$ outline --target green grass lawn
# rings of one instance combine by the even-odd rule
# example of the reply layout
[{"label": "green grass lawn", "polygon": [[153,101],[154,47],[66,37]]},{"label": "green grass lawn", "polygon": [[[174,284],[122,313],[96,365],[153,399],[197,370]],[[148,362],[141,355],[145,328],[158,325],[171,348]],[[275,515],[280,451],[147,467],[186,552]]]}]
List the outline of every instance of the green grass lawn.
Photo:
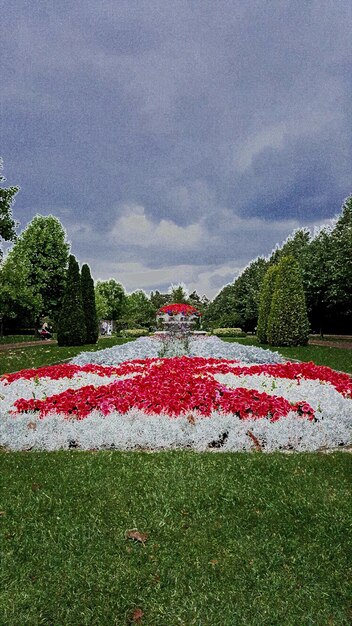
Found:
[{"label": "green grass lawn", "polygon": [[56,345],[49,345],[42,341],[37,346],[21,347],[0,351],[0,374],[13,372],[23,369],[43,366],[58,363],[72,358],[83,351],[93,351],[106,348],[133,340],[113,336],[107,337],[99,338],[97,345],[90,345],[70,347],[60,347]]},{"label": "green grass lawn", "polygon": [[293,359],[306,362],[312,361],[318,365],[326,365],[338,371],[352,373],[352,350],[348,349],[325,346],[317,346],[313,345],[293,347],[276,347],[260,344],[256,337],[252,336],[242,338],[222,338],[226,341],[232,342],[234,341],[246,345],[252,345],[276,351],[283,355],[286,359]]},{"label": "green grass lawn", "polygon": [[[199,454],[189,452],[145,453],[99,452],[95,453],[75,452],[37,453],[1,453],[2,494],[0,523],[2,528],[1,608],[0,623],[6,626],[108,626],[129,624],[134,609],[139,608],[145,613],[141,624],[149,626],[348,626],[351,622],[351,563],[348,540],[352,524],[350,489],[351,454],[341,453],[328,455]],[[145,545],[125,539],[125,530],[136,529],[149,535]]]}]

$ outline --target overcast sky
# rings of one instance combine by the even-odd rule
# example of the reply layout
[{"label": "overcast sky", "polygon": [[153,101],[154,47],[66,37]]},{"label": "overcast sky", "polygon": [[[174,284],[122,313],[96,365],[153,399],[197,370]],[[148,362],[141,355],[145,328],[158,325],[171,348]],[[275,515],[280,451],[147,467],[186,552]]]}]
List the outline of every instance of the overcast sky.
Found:
[{"label": "overcast sky", "polygon": [[257,255],[268,255],[275,244],[299,226],[319,225],[334,218],[351,189],[351,40],[352,4],[347,0],[58,0],[11,0],[0,9],[1,119],[1,151],[7,183],[22,186],[13,210],[23,229],[35,214],[54,214],[62,221],[78,261],[90,263],[94,279],[116,278],[130,292],[137,288],[166,290],[170,283],[184,282],[190,290],[212,297]]}]

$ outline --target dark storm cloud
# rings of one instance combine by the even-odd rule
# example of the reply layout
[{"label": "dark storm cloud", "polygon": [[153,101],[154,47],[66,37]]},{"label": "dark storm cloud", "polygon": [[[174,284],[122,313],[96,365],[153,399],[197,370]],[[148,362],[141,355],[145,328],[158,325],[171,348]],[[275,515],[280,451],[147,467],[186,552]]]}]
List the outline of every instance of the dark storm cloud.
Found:
[{"label": "dark storm cloud", "polygon": [[[207,277],[210,291],[217,281],[259,254],[268,254],[273,245],[287,236],[292,228],[334,217],[349,190],[351,153],[350,130],[350,39],[351,5],[345,0],[335,3],[327,1],[280,0],[274,3],[221,1],[147,0],[138,3],[109,0],[48,3],[31,3],[15,0],[2,12],[1,75],[1,150],[8,182],[22,185],[15,211],[23,226],[37,212],[57,214],[65,223],[76,254],[103,274],[112,258],[118,263],[141,263],[152,269],[176,266],[225,267],[222,273]],[[142,227],[138,236],[136,214]]]}]

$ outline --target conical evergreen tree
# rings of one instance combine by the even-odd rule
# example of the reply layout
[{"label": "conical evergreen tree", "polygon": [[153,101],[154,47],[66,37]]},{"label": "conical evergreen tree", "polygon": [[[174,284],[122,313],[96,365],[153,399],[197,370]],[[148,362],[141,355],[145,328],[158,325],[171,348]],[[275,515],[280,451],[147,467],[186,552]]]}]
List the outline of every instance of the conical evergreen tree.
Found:
[{"label": "conical evergreen tree", "polygon": [[287,256],[282,258],[278,265],[277,275],[275,285],[267,328],[267,337],[269,345],[281,346],[304,345],[308,342],[309,325],[306,305],[300,269],[296,260],[291,256]]},{"label": "conical evergreen tree", "polygon": [[258,320],[257,331],[256,333],[258,338],[261,343],[268,343],[267,334],[267,328],[275,286],[278,270],[277,265],[272,265],[267,271],[264,277],[263,283],[260,295],[259,313]]},{"label": "conical evergreen tree", "polygon": [[84,344],[86,337],[86,332],[85,317],[83,309],[82,298],[81,282],[78,262],[73,255],[70,255],[65,289],[59,319],[57,336],[58,346],[71,346]]},{"label": "conical evergreen tree", "polygon": [[94,282],[91,276],[89,265],[83,264],[81,272],[81,283],[82,293],[83,309],[85,317],[86,333],[86,344],[96,344],[98,337],[98,324],[95,299]]}]

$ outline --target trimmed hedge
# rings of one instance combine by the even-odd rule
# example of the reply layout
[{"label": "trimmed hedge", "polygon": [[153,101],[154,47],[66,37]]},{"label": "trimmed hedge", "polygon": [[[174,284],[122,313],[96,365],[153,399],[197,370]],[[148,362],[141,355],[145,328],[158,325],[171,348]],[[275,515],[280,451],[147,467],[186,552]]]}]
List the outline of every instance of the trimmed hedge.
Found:
[{"label": "trimmed hedge", "polygon": [[138,329],[125,329],[120,331],[120,336],[125,337],[137,337],[148,336],[150,332],[146,329],[142,329],[136,328]]},{"label": "trimmed hedge", "polygon": [[214,328],[211,334],[221,337],[245,337],[246,333],[240,328]]},{"label": "trimmed hedge", "polygon": [[256,334],[259,341],[264,344],[268,342],[267,335],[267,330],[271,307],[277,276],[278,269],[277,265],[274,265],[269,268],[264,277],[263,283],[260,295],[258,322]]},{"label": "trimmed hedge", "polygon": [[286,256],[281,259],[278,265],[277,275],[275,285],[267,328],[267,337],[269,345],[278,346],[289,346],[306,345],[308,341],[309,325],[307,310],[300,269],[298,264],[293,256]]}]

